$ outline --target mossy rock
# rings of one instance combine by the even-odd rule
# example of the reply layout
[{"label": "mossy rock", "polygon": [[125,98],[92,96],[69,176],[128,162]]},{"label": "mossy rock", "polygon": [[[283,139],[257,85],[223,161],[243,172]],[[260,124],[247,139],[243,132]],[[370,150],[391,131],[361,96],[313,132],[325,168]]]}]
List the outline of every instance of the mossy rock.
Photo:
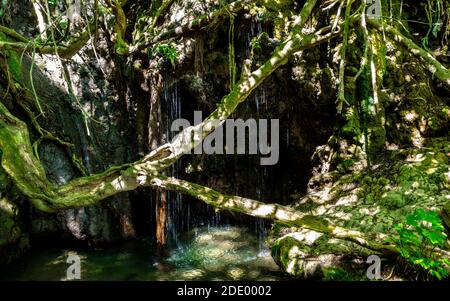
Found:
[{"label": "mossy rock", "polygon": [[29,240],[28,235],[24,233],[21,224],[16,221],[17,217],[16,207],[5,198],[0,198],[0,266],[7,264],[19,257],[29,248]]},{"label": "mossy rock", "polygon": [[[342,176],[330,178],[324,175],[320,178],[327,183],[323,185],[315,183],[310,193],[293,205],[296,209],[329,221],[338,226],[362,232],[369,236],[375,233],[382,233],[391,237],[396,234],[395,225],[403,222],[406,216],[419,208],[441,212],[445,223],[450,230],[450,194],[448,184],[450,165],[447,139],[431,139],[424,148],[410,149],[399,149],[373,163],[373,167],[356,173],[350,168],[341,168]],[[305,243],[306,239],[305,229],[288,228],[279,225],[272,231],[272,255],[279,266],[288,273],[294,276],[303,278],[318,277],[322,279],[333,277],[324,273],[328,269],[341,269],[343,265],[341,257],[334,257],[334,260],[323,262],[326,257],[330,254],[356,258],[366,258],[371,255],[371,251],[351,242],[331,238],[324,235],[317,239],[311,244]],[[363,259],[360,265],[361,269],[365,267]],[[312,181],[321,181],[314,178]]]},{"label": "mossy rock", "polygon": [[[363,256],[371,256],[371,251],[360,247],[352,242],[333,238],[318,232],[310,230],[304,230],[292,229],[294,232],[285,235],[277,239],[272,241],[271,254],[277,264],[286,272],[292,276],[304,279],[320,279],[324,280],[331,277],[330,273],[334,270],[342,271],[341,276],[346,274],[345,278],[335,280],[344,280],[352,275],[358,278],[361,271],[357,271],[350,266],[348,259],[356,254]],[[339,275],[334,275],[336,279]]]},{"label": "mossy rock", "polygon": [[18,208],[15,201],[19,199],[17,192],[7,174],[0,166],[0,266],[7,264],[19,257],[29,248],[29,240],[28,235],[24,233],[23,228],[20,221]]},{"label": "mossy rock", "polygon": [[442,216],[444,223],[448,230],[449,228],[450,230],[450,201],[446,203],[446,204],[443,208],[441,216]]}]

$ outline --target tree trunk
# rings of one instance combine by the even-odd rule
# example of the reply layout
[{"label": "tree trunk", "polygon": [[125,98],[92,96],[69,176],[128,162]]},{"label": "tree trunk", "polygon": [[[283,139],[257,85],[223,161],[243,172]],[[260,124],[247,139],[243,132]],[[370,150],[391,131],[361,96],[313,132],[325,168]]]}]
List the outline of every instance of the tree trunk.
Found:
[{"label": "tree trunk", "polygon": [[[164,143],[162,135],[163,131],[162,124],[161,93],[162,89],[162,79],[161,74],[157,73],[150,76],[150,87],[151,91],[150,98],[150,114],[148,126],[148,131],[149,135],[148,140],[150,149],[156,149]],[[160,189],[156,189],[156,230],[157,252],[162,258],[166,255],[167,233],[167,191]]]},{"label": "tree trunk", "polygon": [[167,253],[167,247],[166,249],[167,243],[167,192],[162,189],[156,189],[156,240],[157,250],[158,256],[162,257],[166,257]]}]

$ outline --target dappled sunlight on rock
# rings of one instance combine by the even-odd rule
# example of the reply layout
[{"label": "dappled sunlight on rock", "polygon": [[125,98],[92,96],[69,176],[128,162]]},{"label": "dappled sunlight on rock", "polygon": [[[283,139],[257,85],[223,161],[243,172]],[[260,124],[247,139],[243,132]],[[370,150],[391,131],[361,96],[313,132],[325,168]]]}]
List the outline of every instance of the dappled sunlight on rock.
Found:
[{"label": "dappled sunlight on rock", "polygon": [[243,269],[239,268],[232,268],[228,270],[227,275],[234,280],[240,280],[244,277],[245,273],[245,271]]},{"label": "dappled sunlight on rock", "polygon": [[[325,219],[342,228],[334,230],[334,235],[341,235],[344,230],[349,232],[361,231],[368,235],[369,239],[376,233],[383,233],[376,240],[385,243],[386,237],[391,237],[395,233],[395,226],[402,222],[408,214],[418,209],[432,210],[438,212],[450,223],[449,191],[450,163],[448,152],[449,146],[447,139],[426,140],[421,149],[413,148],[407,149],[391,148],[390,161],[380,160],[370,168],[358,173],[346,173],[339,176],[327,175],[322,176],[323,185],[315,184],[307,196],[300,198],[295,208],[303,212]],[[298,277],[325,277],[329,267],[336,269],[349,268],[354,278],[365,280],[364,264],[349,265],[344,257],[369,256],[374,251],[348,240],[340,239],[327,234],[318,235],[304,229],[281,227],[272,230],[271,239],[273,247],[272,254],[277,263],[287,272]],[[364,240],[358,238],[358,242],[364,244]],[[343,257],[335,256],[340,253]]]},{"label": "dappled sunlight on rock", "polygon": [[194,270],[190,270],[182,272],[180,276],[183,278],[181,279],[189,280],[193,280],[201,278],[205,273],[203,270],[199,269],[192,269]]},{"label": "dappled sunlight on rock", "polygon": [[111,183],[113,187],[117,190],[124,190],[126,186],[125,183],[121,177],[118,177],[118,178],[112,181]]}]

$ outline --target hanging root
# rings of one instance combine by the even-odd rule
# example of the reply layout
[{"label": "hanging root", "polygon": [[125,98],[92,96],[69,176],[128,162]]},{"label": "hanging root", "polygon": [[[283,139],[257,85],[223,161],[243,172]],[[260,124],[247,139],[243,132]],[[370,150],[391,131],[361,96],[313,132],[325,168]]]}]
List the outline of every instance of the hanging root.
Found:
[{"label": "hanging root", "polygon": [[27,91],[14,81],[13,77],[6,62],[2,61],[1,68],[8,83],[8,92],[13,97],[14,101],[27,116],[31,124],[39,136],[39,138],[33,143],[32,148],[35,156],[39,158],[38,150],[39,146],[42,141],[51,141],[60,145],[66,149],[74,165],[81,173],[84,177],[89,174],[76,155],[74,145],[61,139],[41,126],[37,120],[37,117],[22,98],[30,99],[31,97]]},{"label": "hanging root", "polygon": [[397,29],[392,26],[388,25],[383,26],[382,23],[375,20],[370,20],[369,24],[380,31],[385,31],[393,40],[402,44],[414,55],[418,57],[425,65],[425,66],[435,78],[439,80],[445,86],[450,89],[450,71],[445,67],[429,52],[418,46],[415,42],[401,34]]},{"label": "hanging root", "polygon": [[[343,38],[341,51],[340,55],[339,78],[339,84],[337,100],[337,110],[340,115],[342,112],[344,103],[349,104],[346,99],[345,94],[345,77],[346,57],[349,35],[350,15],[351,11],[351,7],[353,0],[347,0],[347,4],[346,8],[343,33]],[[336,22],[333,26],[333,30],[335,27]],[[337,22],[338,17],[336,17]]]},{"label": "hanging root", "polygon": [[227,12],[229,15],[230,24],[229,29],[228,37],[229,41],[228,48],[229,70],[230,78],[230,90],[233,90],[234,87],[236,82],[236,71],[235,48],[234,43],[235,35],[234,30],[235,32],[235,27],[234,23],[235,15],[226,7],[224,7]]}]

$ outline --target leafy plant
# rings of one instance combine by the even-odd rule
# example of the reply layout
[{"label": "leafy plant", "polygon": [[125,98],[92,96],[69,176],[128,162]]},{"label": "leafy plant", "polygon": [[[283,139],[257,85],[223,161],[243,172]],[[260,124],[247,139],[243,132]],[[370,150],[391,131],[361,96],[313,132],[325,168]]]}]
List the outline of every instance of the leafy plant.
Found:
[{"label": "leafy plant", "polygon": [[446,244],[447,236],[440,217],[436,212],[428,210],[418,209],[406,217],[405,223],[398,224],[395,228],[398,234],[398,238],[390,239],[396,244],[401,256],[414,265],[418,265],[432,276],[441,279],[447,277],[449,274],[447,269],[450,264],[450,261],[446,258],[436,258],[432,255],[433,250],[438,247],[442,247]]},{"label": "leafy plant", "polygon": [[8,0],[1,0],[0,5],[0,18],[3,17],[4,11],[8,3]]},{"label": "leafy plant", "polygon": [[67,29],[68,25],[68,20],[66,19],[62,19],[59,23],[59,27],[64,30]]},{"label": "leafy plant", "polygon": [[178,53],[176,49],[173,45],[174,44],[168,44],[164,43],[157,46],[155,53],[160,55],[161,56],[165,59],[170,61],[173,67],[175,67],[175,63],[178,57]]}]

